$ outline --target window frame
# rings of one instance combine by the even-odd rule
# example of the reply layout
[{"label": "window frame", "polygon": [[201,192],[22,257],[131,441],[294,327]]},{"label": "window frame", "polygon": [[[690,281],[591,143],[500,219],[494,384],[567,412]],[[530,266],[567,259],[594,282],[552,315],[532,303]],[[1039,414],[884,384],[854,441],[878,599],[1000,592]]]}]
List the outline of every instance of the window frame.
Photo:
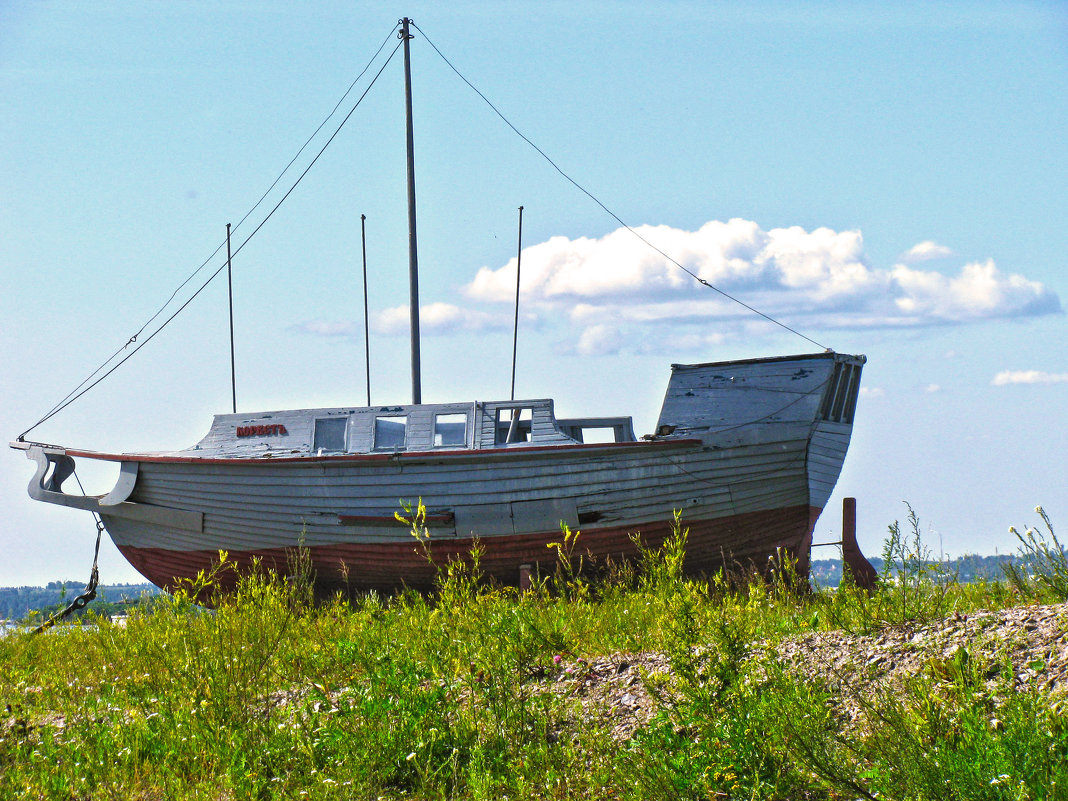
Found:
[{"label": "window frame", "polygon": [[[404,414],[375,414],[372,421],[372,451],[391,451],[406,450],[408,441],[408,432],[410,421],[410,415],[406,413]],[[397,420],[402,421],[403,435],[400,445],[379,445],[379,420]]]},{"label": "window frame", "polygon": [[[342,453],[346,452],[348,437],[348,417],[333,416],[329,417],[315,418],[313,426],[312,447],[312,453]],[[327,435],[336,436],[338,428],[340,431],[341,439],[339,448],[328,447],[324,444],[320,445],[320,431],[323,435],[322,439],[327,439]]]},{"label": "window frame", "polygon": [[[436,449],[441,448],[465,448],[468,446],[470,425],[470,415],[466,412],[435,412],[433,415],[433,422],[431,432],[431,447]],[[460,441],[456,442],[444,442],[438,443],[438,426],[440,418],[454,418],[450,422],[454,424],[458,423],[462,421],[463,427],[463,432]]]}]

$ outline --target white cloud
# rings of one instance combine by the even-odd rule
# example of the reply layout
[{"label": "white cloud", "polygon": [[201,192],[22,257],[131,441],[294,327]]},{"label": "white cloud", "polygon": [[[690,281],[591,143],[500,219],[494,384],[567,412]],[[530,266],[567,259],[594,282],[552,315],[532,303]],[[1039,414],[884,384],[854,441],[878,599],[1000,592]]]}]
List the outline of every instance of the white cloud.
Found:
[{"label": "white cloud", "polygon": [[[437,302],[420,306],[420,330],[422,334],[434,335],[460,331],[511,330],[513,319],[511,315],[486,312],[472,309],[465,309],[452,304]],[[387,336],[402,335],[407,336],[410,328],[408,305],[403,305],[374,312],[371,316],[371,328],[374,333]],[[325,337],[363,337],[363,322],[313,320],[297,324],[293,328],[304,333]],[[525,326],[536,325],[539,321],[537,315],[528,312],[521,316]]]},{"label": "white cloud", "polygon": [[[420,333],[429,335],[442,334],[458,331],[480,331],[509,329],[512,324],[512,317],[504,314],[493,314],[477,310],[461,308],[455,305],[441,302],[435,302],[420,307]],[[407,335],[410,325],[409,318],[410,312],[409,305],[388,308],[372,314],[372,328],[376,333],[388,335]]]},{"label": "white cloud", "polygon": [[[703,286],[627,229],[617,229],[600,238],[558,236],[524,249],[521,294],[524,326],[565,323],[569,329],[558,344],[558,352],[600,356],[613,353],[708,352],[727,342],[754,341],[768,336],[775,326],[721,294],[725,293],[804,334],[877,328],[909,328],[1061,313],[1059,296],[1043,284],[1016,273],[1003,273],[992,260],[962,264],[955,273],[918,266],[913,263],[952,255],[950,250],[932,241],[921,242],[906,253],[902,262],[885,269],[870,265],[860,231],[806,230],[798,226],[764,230],[754,222],[737,219],[708,222],[693,232],[662,225],[637,227],[635,231],[721,293]],[[463,289],[464,305],[436,302],[421,307],[421,330],[424,334],[511,331],[516,262],[514,258],[500,268],[482,267]],[[407,335],[409,310],[406,305],[380,310],[372,316],[372,330],[381,335]],[[357,337],[363,334],[362,322],[308,321],[295,328],[322,337]],[[1021,383],[1022,379],[999,377],[994,383]],[[479,304],[493,304],[497,311],[479,308]],[[1056,377],[1030,380],[1061,381]]]},{"label": "white cloud", "polygon": [[1001,386],[1015,384],[1045,384],[1068,383],[1068,373],[1051,373],[1033,370],[1019,371],[1006,370],[998,373],[990,383],[995,386]]},{"label": "white cloud", "polygon": [[912,263],[947,257],[953,255],[953,251],[949,248],[938,244],[932,241],[928,240],[919,243],[906,252],[902,257],[904,261]]},{"label": "white cloud", "polygon": [[942,387],[936,383],[931,383],[926,386],[924,391],[929,394],[933,394],[941,391]]},{"label": "white cloud", "polygon": [[885,390],[879,387],[872,387],[870,388],[863,386],[859,390],[861,397],[876,398],[880,398],[885,396]]},{"label": "white cloud", "polygon": [[[794,227],[762,230],[755,222],[733,219],[727,222],[712,221],[691,232],[664,226],[642,226],[634,230],[701,279],[776,318],[803,328],[814,316],[822,328],[908,327],[1056,313],[1062,311],[1058,295],[1041,283],[1013,273],[1002,273],[992,260],[964,264],[956,275],[899,264],[885,270],[869,265],[860,232]],[[669,323],[678,326],[748,318],[750,312],[696,283],[694,279],[623,228],[597,239],[556,237],[523,250],[522,303],[563,315],[582,326]],[[462,291],[472,301],[509,303],[514,299],[516,263],[514,258],[498,270],[484,266]],[[910,250],[912,260],[950,253],[934,242],[924,242]]]},{"label": "white cloud", "polygon": [[363,334],[363,327],[353,322],[343,321],[323,321],[313,320],[294,325],[295,330],[324,337],[351,337]]},{"label": "white cloud", "polygon": [[[714,349],[730,341],[741,339],[741,335],[716,332],[671,330],[657,336],[640,337],[630,345],[630,349],[642,354],[659,354],[687,352],[699,352],[706,355],[701,358],[714,359]],[[742,330],[749,330],[750,326],[745,326]]]},{"label": "white cloud", "polygon": [[[808,232],[799,227],[762,231],[756,223],[734,218],[727,222],[711,221],[693,233],[664,226],[639,226],[634,231],[704,280],[728,291],[800,290],[814,300],[825,302],[862,291],[875,291],[879,282],[865,263],[860,232],[835,232],[824,227]],[[555,237],[524,250],[521,295],[527,302],[574,303],[612,299],[643,302],[693,296],[694,280],[626,229],[618,229],[599,239]],[[484,266],[464,291],[470,299],[505,303],[514,297],[516,259],[496,270]]]},{"label": "white cloud", "polygon": [[585,328],[581,334],[575,346],[575,350],[579,355],[588,356],[596,356],[611,355],[617,353],[620,349],[622,342],[619,329],[611,325],[599,324]]},{"label": "white cloud", "polygon": [[1029,280],[1018,274],[1001,275],[992,259],[981,263],[975,262],[964,265],[959,275],[948,277],[938,272],[917,270],[903,265],[896,265],[890,272],[892,282],[902,293],[894,301],[902,316],[914,319],[951,322],[1052,313],[1061,310],[1058,297],[1041,283]]}]

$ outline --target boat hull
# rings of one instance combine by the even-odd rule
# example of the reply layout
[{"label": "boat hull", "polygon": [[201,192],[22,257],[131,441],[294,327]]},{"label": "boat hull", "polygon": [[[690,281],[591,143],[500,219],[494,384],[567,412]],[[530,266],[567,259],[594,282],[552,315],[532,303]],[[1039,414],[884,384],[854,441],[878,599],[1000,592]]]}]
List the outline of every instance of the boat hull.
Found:
[{"label": "boat hull", "polygon": [[[443,564],[479,549],[481,574],[504,584],[521,584],[524,575],[553,571],[564,528],[580,532],[575,553],[594,565],[634,558],[641,547],[656,548],[679,522],[689,531],[685,569],[694,576],[727,567],[764,571],[778,554],[794,558],[799,575],[807,575],[812,530],[838,479],[850,440],[863,358],[829,353],[673,367],[656,433],[635,442],[628,418],[555,419],[551,400],[303,410],[217,416],[207,436],[190,450],[156,454],[104,454],[29,443],[22,445],[39,466],[28,490],[32,498],[97,512],[119,550],[153,583],[171,588],[212,568],[224,551],[234,567],[293,572],[297,552],[308,554],[318,595],[431,587]],[[73,473],[75,457],[120,462],[119,482],[105,497],[74,496],[61,491],[64,479]],[[421,505],[427,510],[424,548],[396,513]],[[594,445],[583,441],[586,429],[612,427],[616,441]],[[390,431],[403,434],[387,449],[378,438]],[[455,436],[456,446],[437,447],[439,437]]]},{"label": "boat hull", "polygon": [[[805,575],[811,531],[825,498],[810,473],[813,427],[792,423],[762,427],[760,438],[739,431],[711,446],[698,439],[520,451],[497,456],[406,457],[387,464],[360,458],[282,463],[178,461],[140,462],[137,487],[128,500],[136,506],[195,514],[193,525],[177,527],[103,513],[103,521],[120,551],[151,581],[167,588],[210,567],[224,550],[235,565],[246,569],[255,559],[268,569],[290,572],[295,549],[307,549],[319,594],[431,587],[438,567],[452,558],[467,558],[477,541],[484,550],[480,566],[484,575],[505,584],[518,584],[524,564],[536,573],[551,569],[556,555],[548,546],[562,540],[561,524],[580,532],[577,551],[592,564],[635,557],[635,536],[647,547],[657,547],[671,531],[677,511],[689,534],[686,570],[692,574],[709,573],[724,566],[763,570],[780,549],[792,555]],[[433,565],[406,525],[393,516],[422,501],[428,511],[427,534]]]},{"label": "boat hull", "polygon": [[[481,575],[503,585],[519,585],[526,576],[551,575],[560,559],[551,545],[563,542],[560,530],[531,534],[495,537],[489,542],[468,538],[431,542],[427,551],[414,538],[381,544],[345,543],[304,547],[318,597],[347,596],[369,591],[389,593],[406,586],[423,592],[434,587],[440,568],[454,558],[469,562],[476,545],[484,549],[478,564]],[[773,559],[790,556],[805,576],[812,528],[821,510],[814,507],[799,506],[681,524],[688,532],[684,571],[693,576],[710,575],[722,567],[737,572],[755,571],[766,573]],[[612,563],[621,564],[638,558],[638,547],[657,549],[672,532],[672,521],[660,521],[637,526],[610,527],[580,532],[573,554],[589,570],[605,569]],[[141,574],[159,586],[173,588],[202,572],[208,574],[219,564],[220,552],[209,550],[176,551],[165,548],[125,544],[118,549]],[[216,573],[221,590],[229,588],[238,574],[248,574],[257,564],[261,569],[287,575],[298,569],[300,554],[296,546],[227,552],[226,559],[236,570]]]}]

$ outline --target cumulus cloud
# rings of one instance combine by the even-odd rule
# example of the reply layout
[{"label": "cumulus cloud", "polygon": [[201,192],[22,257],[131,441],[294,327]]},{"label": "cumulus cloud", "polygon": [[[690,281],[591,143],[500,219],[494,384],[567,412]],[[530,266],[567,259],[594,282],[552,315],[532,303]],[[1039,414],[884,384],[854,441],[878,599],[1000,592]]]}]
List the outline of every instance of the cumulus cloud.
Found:
[{"label": "cumulus cloud", "polygon": [[919,243],[913,247],[902,256],[903,261],[912,263],[947,257],[953,255],[953,251],[949,248],[938,244],[932,241],[928,240]]},{"label": "cumulus cloud", "polygon": [[1017,274],[1001,274],[993,261],[989,259],[984,262],[965,264],[958,276],[948,277],[938,272],[917,270],[899,264],[890,271],[891,281],[902,291],[894,302],[905,317],[956,322],[971,320],[1053,313],[1060,310],[1060,302],[1056,295],[1042,284]]},{"label": "cumulus cloud", "polygon": [[870,388],[862,386],[859,391],[862,397],[875,398],[880,398],[885,396],[885,390],[879,387],[872,387]]},{"label": "cumulus cloud", "polygon": [[[794,227],[764,229],[750,220],[708,221],[693,232],[659,224],[617,229],[599,238],[557,236],[523,249],[521,299],[525,325],[549,321],[568,326],[558,352],[594,355],[694,350],[711,351],[719,344],[766,337],[775,326],[730,299],[727,294],[800,332],[951,325],[1062,313],[1058,294],[1040,282],[999,268],[992,259],[946,264],[953,251],[931,240],[914,245],[896,265],[876,266],[869,261],[860,231]],[[421,310],[421,330],[429,335],[464,331],[511,331],[516,270],[515,258],[497,268],[483,266],[461,290],[464,300],[458,305],[442,302],[427,304]],[[373,317],[373,328],[378,334],[403,335],[408,331],[408,306],[380,309]],[[314,322],[302,324],[301,329],[322,336],[353,336],[363,332],[359,324]],[[921,263],[938,259],[939,269]],[[700,285],[693,276],[717,290]]]},{"label": "cumulus cloud", "polygon": [[1015,384],[1045,384],[1068,383],[1068,373],[1051,373],[1033,370],[1026,370],[1014,371],[1006,370],[998,373],[990,383],[995,386],[1001,386]]},{"label": "cumulus cloud", "polygon": [[[756,223],[734,218],[728,222],[711,221],[694,233],[664,226],[639,226],[635,232],[706,282],[734,290],[799,289],[817,300],[829,300],[867,288],[875,291],[877,281],[864,260],[861,234],[855,231],[835,232],[824,227],[808,232],[799,227],[762,231]],[[522,297],[534,302],[635,301],[665,300],[693,295],[694,279],[627,229],[618,229],[599,239],[555,237],[523,251]],[[505,302],[514,296],[516,259],[498,269],[483,267],[464,291],[467,296],[475,300]]]},{"label": "cumulus cloud", "polygon": [[[900,263],[886,270],[873,267],[866,256],[860,231],[807,230],[797,226],[764,230],[752,221],[733,219],[726,222],[712,221],[691,232],[665,226],[640,226],[634,231],[698,278],[787,323],[817,314],[822,327],[846,328],[893,327],[955,323],[1061,312],[1059,296],[1041,283],[1018,274],[1001,272],[992,260],[963,264],[955,275]],[[627,323],[687,325],[749,315],[743,308],[698,285],[692,277],[626,229],[618,229],[598,239],[555,237],[524,250],[521,286],[523,302],[566,314],[572,322],[586,326]],[[508,303],[514,298],[516,259],[499,268],[482,267],[463,291],[470,301]],[[912,261],[951,253],[934,242],[923,242],[908,251]]]}]

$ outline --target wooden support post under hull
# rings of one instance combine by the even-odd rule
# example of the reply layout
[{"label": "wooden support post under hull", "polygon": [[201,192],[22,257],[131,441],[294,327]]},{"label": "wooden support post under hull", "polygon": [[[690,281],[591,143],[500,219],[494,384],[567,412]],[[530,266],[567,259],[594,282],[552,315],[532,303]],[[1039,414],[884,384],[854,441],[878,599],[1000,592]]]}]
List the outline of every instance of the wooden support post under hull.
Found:
[{"label": "wooden support post under hull", "polygon": [[856,536],[856,499],[851,497],[843,498],[843,513],[842,546],[843,563],[852,576],[854,583],[859,587],[869,590],[874,589],[878,576],[874,568],[860,550]]}]

